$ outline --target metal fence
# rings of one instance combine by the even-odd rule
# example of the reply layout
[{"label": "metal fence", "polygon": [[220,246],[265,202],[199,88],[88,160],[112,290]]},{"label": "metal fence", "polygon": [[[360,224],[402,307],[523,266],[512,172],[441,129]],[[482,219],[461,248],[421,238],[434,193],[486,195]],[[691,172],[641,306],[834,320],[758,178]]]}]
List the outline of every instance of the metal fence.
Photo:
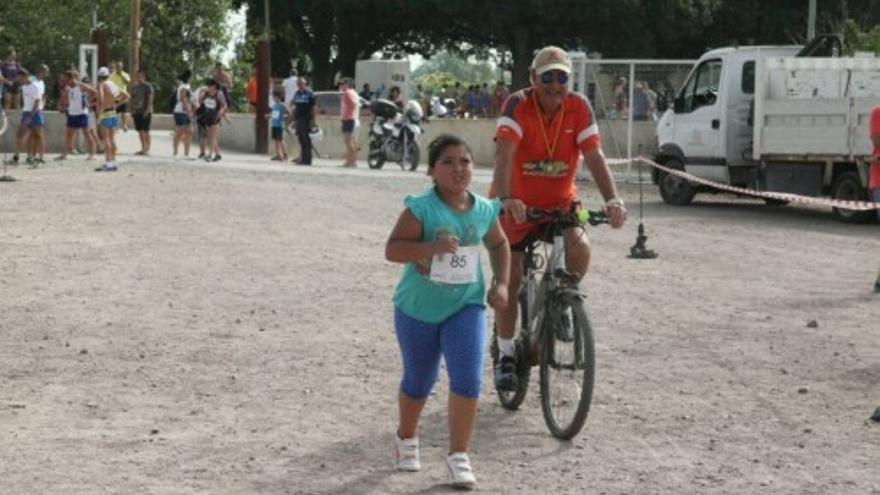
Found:
[{"label": "metal fence", "polygon": [[607,157],[614,159],[627,159],[626,174],[631,175],[631,161],[634,156],[652,153],[655,144],[656,124],[667,104],[671,105],[672,100],[695,64],[697,60],[669,60],[589,59],[573,56],[573,66],[572,89],[586,95],[593,106],[602,137],[603,147]]}]

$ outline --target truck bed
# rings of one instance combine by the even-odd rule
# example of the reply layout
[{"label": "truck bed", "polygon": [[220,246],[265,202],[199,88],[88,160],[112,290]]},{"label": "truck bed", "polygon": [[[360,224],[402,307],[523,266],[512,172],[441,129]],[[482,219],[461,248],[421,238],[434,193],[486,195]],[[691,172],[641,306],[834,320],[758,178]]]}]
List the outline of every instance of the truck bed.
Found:
[{"label": "truck bed", "polygon": [[851,161],[869,156],[872,148],[868,134],[868,127],[871,108],[880,104],[880,58],[829,58],[757,57],[753,157],[757,160],[826,161]]}]

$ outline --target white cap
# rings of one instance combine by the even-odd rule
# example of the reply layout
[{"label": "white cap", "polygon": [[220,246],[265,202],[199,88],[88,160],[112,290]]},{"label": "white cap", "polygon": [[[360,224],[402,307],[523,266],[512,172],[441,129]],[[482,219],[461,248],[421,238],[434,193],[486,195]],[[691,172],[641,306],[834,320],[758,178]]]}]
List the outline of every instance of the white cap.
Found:
[{"label": "white cap", "polygon": [[109,69],[106,67],[101,67],[98,69],[97,76],[100,77],[109,77],[110,73]]},{"label": "white cap", "polygon": [[536,74],[541,74],[550,70],[560,70],[566,73],[571,73],[571,59],[565,50],[555,46],[548,46],[543,48],[538,52],[533,60],[531,69],[534,69]]}]

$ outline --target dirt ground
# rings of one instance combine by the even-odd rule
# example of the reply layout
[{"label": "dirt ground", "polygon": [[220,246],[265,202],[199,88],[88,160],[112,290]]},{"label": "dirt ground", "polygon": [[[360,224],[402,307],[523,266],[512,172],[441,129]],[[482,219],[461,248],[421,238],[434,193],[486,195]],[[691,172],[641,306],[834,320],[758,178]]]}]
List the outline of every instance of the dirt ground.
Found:
[{"label": "dirt ground", "polygon": [[[384,242],[405,196],[426,186],[425,176],[398,172],[272,165],[263,158],[231,155],[218,165],[147,160],[125,164],[117,174],[94,174],[84,162],[11,171],[21,181],[0,186],[0,492],[12,494],[389,494],[446,492],[446,377],[442,377],[424,415],[421,434],[423,471],[399,474],[391,468],[400,362],[391,322],[391,294],[402,268],[383,260]],[[621,186],[633,214],[625,231],[593,230],[594,260],[585,288],[596,331],[598,367],[593,407],[583,432],[570,443],[554,440],[543,424],[535,384],[520,412],[503,411],[493,393],[488,363],[471,455],[481,493],[638,494],[880,494],[880,424],[868,420],[880,400],[880,295],[870,291],[880,260],[880,227],[837,224],[826,209],[783,208],[709,195],[688,209],[665,206],[649,186],[645,208],[650,244],[661,256],[652,262],[626,259],[637,225],[637,188]],[[484,191],[488,173],[480,171],[473,187]]]}]

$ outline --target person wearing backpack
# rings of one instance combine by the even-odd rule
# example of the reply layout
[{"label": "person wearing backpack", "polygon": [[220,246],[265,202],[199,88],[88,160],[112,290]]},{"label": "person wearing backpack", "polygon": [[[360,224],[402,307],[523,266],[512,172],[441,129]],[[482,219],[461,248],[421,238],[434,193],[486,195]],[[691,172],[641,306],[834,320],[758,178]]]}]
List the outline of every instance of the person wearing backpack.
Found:
[{"label": "person wearing backpack", "polygon": [[183,140],[184,148],[184,155],[186,159],[190,159],[190,150],[192,138],[192,131],[191,127],[192,119],[192,92],[190,86],[190,81],[192,77],[192,72],[187,69],[178,76],[179,83],[175,91],[173,110],[175,129],[173,140],[173,159],[177,160],[179,145]]}]

